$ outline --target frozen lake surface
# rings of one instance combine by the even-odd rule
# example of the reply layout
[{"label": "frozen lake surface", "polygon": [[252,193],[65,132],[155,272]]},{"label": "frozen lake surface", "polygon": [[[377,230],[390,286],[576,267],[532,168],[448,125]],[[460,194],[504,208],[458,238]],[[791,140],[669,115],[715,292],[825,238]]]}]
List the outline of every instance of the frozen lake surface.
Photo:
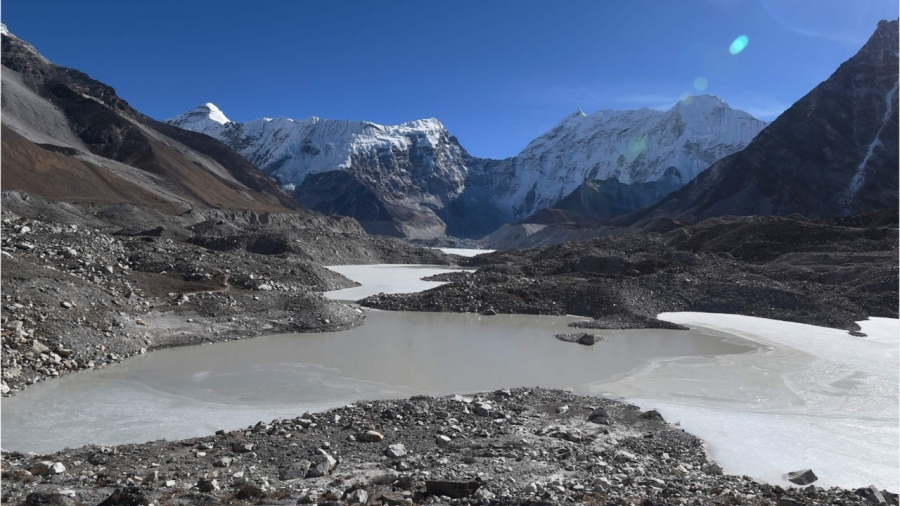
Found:
[{"label": "frozen lake surface", "polygon": [[424,281],[420,278],[455,270],[471,272],[475,270],[444,266],[433,266],[413,264],[376,264],[372,265],[349,265],[327,266],[327,268],[343,275],[348,278],[361,283],[361,286],[325,292],[326,297],[333,300],[354,301],[380,293],[390,294],[401,293],[414,293],[441,286],[444,282]]},{"label": "frozen lake surface", "polygon": [[418,394],[442,395],[520,386],[540,386],[584,390],[592,383],[641,369],[653,361],[689,355],[706,356],[746,352],[753,348],[739,339],[726,339],[717,331],[602,331],[605,340],[591,347],[562,342],[552,336],[572,329],[567,324],[582,318],[521,315],[484,316],[473,314],[425,313],[370,311],[364,326],[342,332],[267,336],[248,340],[155,351],[97,371],[87,371],[67,376],[64,380],[37,384],[15,397],[4,399],[2,415],[4,449],[44,452],[93,443],[109,445],[165,438],[172,439],[206,435],[220,429],[231,430],[281,417],[295,417],[307,410],[323,410],[363,399],[402,398]]},{"label": "frozen lake surface", "polygon": [[[859,323],[868,337],[854,337],[843,331],[800,324],[733,315],[698,313],[664,313],[660,318],[690,326],[692,331],[599,331],[607,339],[591,348],[553,340],[554,333],[572,331],[566,325],[577,317],[369,312],[365,326],[340,333],[279,335],[212,345],[162,350],[96,371],[83,372],[34,386],[2,403],[3,448],[27,451],[46,451],[90,443],[107,444],[190,437],[346,404],[360,399],[401,398],[416,394],[442,394],[521,386],[565,387],[579,393],[608,394],[659,411],[668,419],[707,441],[709,454],[731,474],[743,474],[784,486],[783,472],[810,467],[820,476],[817,486],[861,487],[872,484],[895,491],[900,489],[898,387],[900,380],[899,320],[878,318]],[[447,267],[371,265],[331,267],[365,286],[325,294],[338,300],[356,300],[371,294],[412,292],[441,284],[418,281],[419,277],[446,271]]]},{"label": "frozen lake surface", "polygon": [[812,468],[819,477],[818,486],[860,487],[872,484],[894,491],[900,489],[900,411],[898,407],[900,376],[900,326],[897,319],[875,318],[859,323],[867,337],[853,337],[845,331],[746,316],[702,313],[663,313],[659,318],[695,328],[714,330],[746,338],[764,347],[753,353],[697,359],[664,359],[636,374],[593,386],[595,392],[620,394],[645,408],[656,407],[668,421],[679,421],[684,429],[708,442],[708,452],[728,473],[755,477],[773,483],[781,483],[783,470]]},{"label": "frozen lake surface", "polygon": [[480,254],[484,254],[493,252],[496,250],[480,249],[474,249],[452,248],[437,248],[446,253],[469,257],[476,256]]}]

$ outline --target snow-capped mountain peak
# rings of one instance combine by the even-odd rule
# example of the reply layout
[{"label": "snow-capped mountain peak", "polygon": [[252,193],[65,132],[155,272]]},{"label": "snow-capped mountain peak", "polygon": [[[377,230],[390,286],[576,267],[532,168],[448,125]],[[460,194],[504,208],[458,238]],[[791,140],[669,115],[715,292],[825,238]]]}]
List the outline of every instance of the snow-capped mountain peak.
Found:
[{"label": "snow-capped mountain peak", "polygon": [[165,121],[172,124],[178,124],[182,128],[206,133],[208,129],[232,123],[214,103],[206,103]]},{"label": "snow-capped mountain peak", "polygon": [[230,122],[230,121],[224,114],[215,104],[211,103],[207,103],[200,107],[205,107],[209,111],[208,115],[209,119],[223,125]]},{"label": "snow-capped mountain peak", "polygon": [[[274,177],[306,204],[327,213],[333,207],[322,202],[328,199],[340,200],[340,193],[348,191],[347,178],[352,178],[384,204],[424,213],[435,213],[459,230],[472,224],[463,220],[479,220],[492,223],[518,220],[556,203],[587,179],[615,178],[623,184],[657,181],[674,167],[679,181],[687,182],[720,158],[743,148],[766,124],[741,111],[733,110],[716,96],[699,96],[684,100],[666,112],[647,108],[632,110],[602,110],[589,115],[579,109],[533,141],[518,155],[504,160],[485,160],[468,156],[437,118],[420,119],[390,126],[365,121],[331,120],[313,116],[298,121],[285,117],[256,119],[245,123],[230,122],[214,104],[206,104],[168,121],[172,125],[212,135],[230,145],[267,174]],[[367,196],[361,194],[341,208],[362,220],[371,219],[372,212],[360,210]]]},{"label": "snow-capped mountain peak", "polygon": [[7,27],[4,23],[0,23],[0,35],[3,35],[12,36]]}]

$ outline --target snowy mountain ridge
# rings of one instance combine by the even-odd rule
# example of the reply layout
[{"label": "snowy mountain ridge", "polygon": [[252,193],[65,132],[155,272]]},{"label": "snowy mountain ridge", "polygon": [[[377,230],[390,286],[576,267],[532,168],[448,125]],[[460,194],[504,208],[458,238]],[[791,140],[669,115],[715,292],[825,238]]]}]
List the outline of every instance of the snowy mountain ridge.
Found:
[{"label": "snowy mountain ridge", "polygon": [[563,120],[549,131],[531,142],[516,158],[517,180],[507,197],[514,206],[516,202],[530,203],[516,213],[522,216],[552,205],[573,191],[585,179],[593,180],[614,177],[624,184],[652,182],[660,179],[669,167],[676,167],[683,181],[690,181],[715,161],[746,146],[767,124],[744,112],[732,109],[717,96],[703,95],[685,99],[666,112],[646,108],[635,110],[605,110],[589,115],[579,111]]},{"label": "snowy mountain ridge", "polygon": [[[733,110],[718,97],[706,95],[684,99],[667,112],[650,109],[628,110],[604,110],[588,115],[579,110],[530,143],[517,156],[498,161],[471,157],[436,118],[425,119],[389,126],[363,121],[332,120],[310,117],[299,121],[285,117],[256,119],[243,123],[231,122],[215,104],[207,103],[167,121],[174,126],[201,132],[225,142],[300,198],[302,187],[312,175],[345,170],[386,204],[434,214],[438,221],[485,220],[468,214],[489,212],[491,224],[518,220],[559,201],[588,179],[616,178],[624,184],[656,181],[674,166],[686,183],[718,159],[743,148],[767,124],[742,111]],[[464,225],[453,229],[466,234]]]}]

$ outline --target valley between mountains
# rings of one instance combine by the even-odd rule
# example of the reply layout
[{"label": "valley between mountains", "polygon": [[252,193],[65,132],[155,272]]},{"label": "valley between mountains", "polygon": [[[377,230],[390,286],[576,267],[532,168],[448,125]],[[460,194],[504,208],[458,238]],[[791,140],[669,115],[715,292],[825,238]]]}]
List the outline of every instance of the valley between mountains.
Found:
[{"label": "valley between mountains", "polygon": [[[265,118],[237,124],[211,103],[162,122],[137,111],[109,85],[45,59],[34,47],[2,27],[2,346],[0,391],[6,400],[81,374],[128,366],[130,358],[164,349],[282,334],[336,332],[363,326],[369,310],[478,314],[578,315],[572,331],[687,329],[659,315],[671,312],[721,313],[793,322],[865,337],[860,321],[895,322],[898,317],[898,22],[882,21],[860,52],[768,125],[710,95],[688,97],[667,110],[576,112],[508,159],[474,158],[434,117],[390,126],[361,121]],[[833,505],[900,504],[896,491],[882,483],[825,488],[802,469],[777,469],[780,483],[730,474],[708,455],[704,442],[654,411],[628,401],[527,385],[508,385],[502,389],[390,400],[362,399],[344,407],[234,427],[187,439],[64,449],[45,456],[3,446],[1,501],[10,504],[398,504]],[[466,267],[470,272],[446,272],[430,278],[445,284],[423,292],[373,295],[354,303],[329,300],[322,293],[358,285],[325,265],[411,264]],[[848,372],[850,380],[810,394],[836,398],[873,378]],[[474,246],[498,250],[469,258],[425,246]],[[403,353],[382,367],[403,368]],[[893,449],[889,434],[873,446]],[[547,336],[559,348],[579,345]],[[896,351],[870,360],[896,360]],[[367,354],[363,345],[344,353]]]}]

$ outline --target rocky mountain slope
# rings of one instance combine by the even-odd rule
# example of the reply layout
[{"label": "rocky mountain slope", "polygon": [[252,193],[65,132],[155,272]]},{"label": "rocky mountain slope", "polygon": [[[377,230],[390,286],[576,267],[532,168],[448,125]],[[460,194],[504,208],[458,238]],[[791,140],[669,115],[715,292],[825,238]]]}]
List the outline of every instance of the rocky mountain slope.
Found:
[{"label": "rocky mountain slope", "polygon": [[[214,104],[205,104],[167,121],[172,125],[207,134],[225,142],[277,180],[307,206],[327,214],[344,214],[357,218],[368,231],[425,240],[445,234],[478,238],[508,221],[516,221],[553,204],[576,189],[585,180],[611,178],[624,184],[653,182],[673,171],[682,185],[719,158],[743,148],[766,124],[731,108],[714,96],[699,96],[682,101],[670,110],[601,111],[589,116],[580,111],[530,143],[519,155],[501,161],[471,157],[437,119],[420,120],[389,127],[368,122],[326,120],[314,117],[303,120],[261,118],[244,123],[231,122]],[[636,202],[658,201],[657,192],[642,193]],[[638,208],[625,206],[624,212]]]},{"label": "rocky mountain slope", "polygon": [[629,213],[631,211],[653,205],[667,195],[683,186],[685,181],[675,167],[670,167],[661,178],[654,181],[628,184],[623,183],[612,177],[600,180],[585,180],[572,193],[556,202],[552,207],[543,209],[524,219],[522,223],[552,224],[559,223],[593,223]]},{"label": "rocky mountain slope", "polygon": [[645,222],[653,218],[666,217],[687,221],[725,215],[786,215],[798,213],[808,217],[845,215],[898,207],[898,34],[897,20],[880,22],[874,34],[859,52],[843,64],[827,79],[787,110],[753,140],[746,149],[720,160],[693,181],[652,208],[635,214],[631,220]]},{"label": "rocky mountain slope", "polygon": [[170,213],[181,213],[193,209],[222,208],[263,212],[303,212],[298,204],[248,162],[222,143],[208,137],[157,122],[133,109],[109,87],[76,70],[57,66],[43,58],[32,46],[9,33],[4,26],[2,36],[3,190],[17,190],[57,200],[84,202],[128,202]]}]

